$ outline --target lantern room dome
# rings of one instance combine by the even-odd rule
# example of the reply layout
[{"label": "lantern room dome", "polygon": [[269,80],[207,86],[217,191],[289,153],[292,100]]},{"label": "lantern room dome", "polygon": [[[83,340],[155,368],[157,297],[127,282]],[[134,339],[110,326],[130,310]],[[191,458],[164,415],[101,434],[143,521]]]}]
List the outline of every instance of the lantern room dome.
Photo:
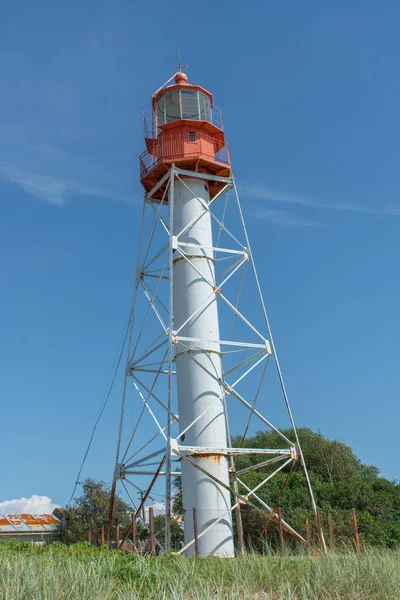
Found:
[{"label": "lantern room dome", "polygon": [[187,75],[184,73],[180,71],[175,76],[175,80],[176,84],[182,84],[187,83],[188,79]]}]

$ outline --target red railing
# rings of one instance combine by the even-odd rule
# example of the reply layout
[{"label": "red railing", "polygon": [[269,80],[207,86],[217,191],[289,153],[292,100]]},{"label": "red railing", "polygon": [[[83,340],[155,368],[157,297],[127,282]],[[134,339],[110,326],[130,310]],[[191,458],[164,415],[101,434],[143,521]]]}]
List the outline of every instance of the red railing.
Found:
[{"label": "red railing", "polygon": [[220,144],[213,137],[201,132],[196,132],[196,138],[194,141],[189,138],[189,134],[180,134],[173,136],[162,134],[155,139],[152,153],[146,151],[141,154],[139,158],[140,162],[140,174],[143,176],[161,161],[170,159],[189,158],[204,158],[224,164],[230,164],[229,148],[227,142],[219,149]]}]

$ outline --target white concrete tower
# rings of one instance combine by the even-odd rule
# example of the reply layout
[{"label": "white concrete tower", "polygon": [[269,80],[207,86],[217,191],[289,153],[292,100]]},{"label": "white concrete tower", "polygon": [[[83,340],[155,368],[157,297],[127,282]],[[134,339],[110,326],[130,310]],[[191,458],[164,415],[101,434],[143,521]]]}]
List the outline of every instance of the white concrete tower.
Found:
[{"label": "white concrete tower", "polygon": [[[215,297],[210,298],[210,285],[215,288],[214,258],[211,219],[209,212],[204,212],[199,198],[208,206],[210,199],[207,180],[187,178],[175,183],[173,230],[175,236],[185,229],[185,234],[179,237],[180,242],[192,244],[185,249],[190,262],[175,252],[173,263],[173,300],[175,329],[181,329],[180,336],[190,338],[186,343],[186,349],[176,349],[176,365],[180,432],[184,431],[195,420],[194,424],[180,439],[181,445],[202,447],[211,451],[227,447],[227,427],[224,404],[224,390],[221,384],[222,379],[217,302]],[[234,556],[230,492],[195,467],[182,461],[182,489],[185,514],[185,543],[193,539],[193,506],[196,510],[199,533],[217,519],[223,518],[209,533],[199,538],[199,556],[217,555]],[[203,457],[191,457],[198,465],[229,487],[228,457],[211,454]],[[187,553],[195,552],[192,544]]]}]

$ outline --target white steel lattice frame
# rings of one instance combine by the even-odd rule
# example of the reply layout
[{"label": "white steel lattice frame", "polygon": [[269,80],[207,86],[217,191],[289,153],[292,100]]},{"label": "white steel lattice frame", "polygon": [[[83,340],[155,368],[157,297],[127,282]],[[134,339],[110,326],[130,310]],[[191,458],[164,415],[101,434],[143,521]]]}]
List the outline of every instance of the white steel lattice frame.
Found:
[{"label": "white steel lattice frame", "polygon": [[[144,198],[132,312],[129,335],[127,360],[121,407],[114,482],[120,479],[136,511],[137,507],[125,483],[129,484],[147,498],[154,501],[151,491],[158,477],[164,476],[166,481],[165,551],[169,551],[171,543],[171,528],[172,477],[180,475],[180,470],[173,470],[173,463],[187,461],[230,491],[235,500],[232,511],[242,505],[249,505],[278,522],[276,511],[265,503],[256,492],[284,468],[296,461],[301,462],[313,512],[317,518],[317,508],[282,375],[243,216],[236,185],[233,177],[222,177],[180,169],[173,165]],[[212,404],[173,440],[170,427],[180,419],[173,411],[174,354],[176,350],[186,351],[194,362],[216,380],[215,375],[196,360],[196,356],[190,353],[186,342],[201,342],[205,340],[184,337],[179,334],[187,321],[178,330],[174,330],[173,305],[173,258],[174,252],[189,263],[199,276],[210,285],[210,295],[188,320],[196,317],[215,296],[231,310],[234,319],[240,319],[255,335],[259,342],[253,343],[228,339],[216,340],[222,348],[222,354],[248,352],[253,353],[223,373],[222,381],[218,380],[223,390],[223,395],[229,394],[247,408],[249,414],[243,437],[247,435],[251,419],[255,417],[279,436],[285,444],[284,448],[256,449],[231,447],[231,438],[229,428],[227,432],[228,447],[219,449],[184,445],[182,439],[187,430],[211,408]],[[195,244],[180,241],[180,237],[202,216],[203,212],[193,220],[176,236],[172,234],[175,179],[180,180],[186,186],[185,177],[219,182],[223,187],[208,204],[196,196],[204,212],[209,211],[212,219],[219,226],[219,237],[212,250],[216,259],[221,255],[234,261],[220,274],[221,279],[217,287],[200,273],[185,251],[188,246],[210,251]],[[294,441],[290,440],[257,409],[256,405],[267,368],[271,358],[275,363],[283,398],[294,434]],[[245,273],[248,266],[252,269],[268,337],[264,336],[238,308]],[[232,190],[245,241],[243,245],[224,223],[226,202],[221,220],[211,211],[216,202],[227,195]],[[190,457],[203,455],[227,455],[230,461],[231,485],[227,486],[207,472]],[[127,386],[130,379],[137,394],[140,408],[137,420],[124,451],[121,451],[122,431],[125,415]],[[156,424],[157,432],[132,454],[128,455],[146,410]],[[237,391],[237,385],[251,374],[257,366],[262,366],[262,374],[254,397],[250,401]],[[277,468],[252,490],[238,477],[249,471],[276,464]],[[144,350],[137,351],[151,313],[155,315],[162,331]],[[140,290],[147,303],[147,309],[139,331],[134,338],[135,309]],[[241,270],[242,276],[236,301],[232,303],[224,293],[225,284]],[[166,235],[166,242],[156,254],[148,259],[149,251],[156,228],[160,226]],[[237,471],[234,460],[239,455],[260,455],[261,459],[259,463]],[[128,477],[141,475],[153,476],[149,487],[145,491]],[[154,391],[160,377],[167,377],[166,398],[160,398]],[[149,236],[144,240],[144,227],[146,211],[153,211],[153,220]],[[137,459],[145,449],[159,438],[163,440],[163,446]],[[282,519],[282,526],[289,533],[308,545],[306,540]],[[166,421],[161,424],[152,407],[156,404],[162,407],[166,415]],[[220,246],[220,236],[223,231],[236,247],[226,248]],[[230,384],[227,379],[234,371],[245,368],[242,374]],[[162,200],[154,200],[155,193],[165,184]],[[154,377],[151,386],[142,379],[144,374]],[[200,537],[217,524],[221,517],[198,535]],[[168,282],[168,293],[163,293],[161,287],[163,281]],[[194,543],[194,539],[179,551],[183,552]],[[322,535],[320,541],[324,551],[326,546]],[[162,217],[168,211],[168,222]],[[150,285],[147,280],[153,280],[154,286]],[[221,401],[221,396],[213,401]]]}]

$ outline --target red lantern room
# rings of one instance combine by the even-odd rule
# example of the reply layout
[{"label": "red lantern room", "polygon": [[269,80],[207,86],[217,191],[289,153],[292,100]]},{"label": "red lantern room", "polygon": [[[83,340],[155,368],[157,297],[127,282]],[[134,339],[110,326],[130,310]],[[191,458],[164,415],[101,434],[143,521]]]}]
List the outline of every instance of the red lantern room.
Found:
[{"label": "red lantern room", "polygon": [[[229,149],[224,137],[221,111],[213,105],[212,95],[202,87],[188,83],[187,75],[178,71],[173,84],[162,88],[152,96],[152,136],[146,135],[147,150],[140,157],[140,168],[141,182],[146,191],[150,191],[169,169],[173,163],[180,168],[229,178],[231,173]],[[216,181],[210,181],[209,191],[211,199],[224,184]],[[163,185],[153,197],[161,198],[164,191]]]}]

